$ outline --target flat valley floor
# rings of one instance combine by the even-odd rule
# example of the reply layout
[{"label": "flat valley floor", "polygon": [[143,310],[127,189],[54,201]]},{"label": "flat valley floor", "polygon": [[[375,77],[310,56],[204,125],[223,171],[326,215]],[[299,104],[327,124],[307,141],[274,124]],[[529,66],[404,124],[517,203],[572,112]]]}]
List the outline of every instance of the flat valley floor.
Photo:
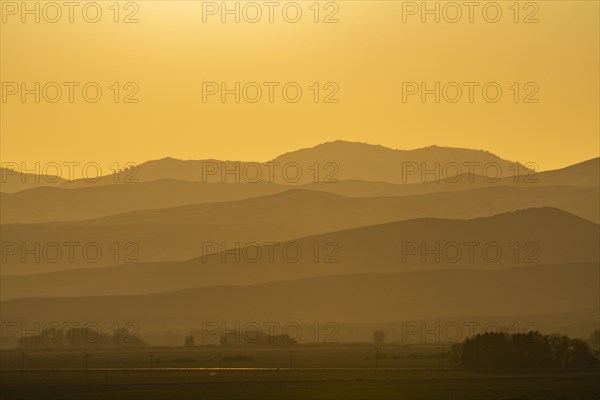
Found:
[{"label": "flat valley floor", "polygon": [[464,400],[477,399],[600,399],[600,374],[598,370],[576,371],[509,371],[477,372],[456,370],[416,369],[330,369],[322,368],[300,369],[176,369],[96,370],[32,370],[26,371],[2,370],[0,379],[2,399],[243,399],[411,399],[460,399]]}]

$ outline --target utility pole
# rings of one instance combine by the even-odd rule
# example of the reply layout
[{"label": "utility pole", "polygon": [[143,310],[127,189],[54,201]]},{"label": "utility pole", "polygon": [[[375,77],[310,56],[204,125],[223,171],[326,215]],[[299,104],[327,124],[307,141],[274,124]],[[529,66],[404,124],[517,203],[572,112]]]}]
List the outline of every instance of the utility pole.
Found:
[{"label": "utility pole", "polygon": [[444,369],[445,367],[445,355],[444,344],[442,344],[441,353],[441,368]]},{"label": "utility pole", "polygon": [[219,356],[218,367],[220,370],[222,367],[222,359],[223,353],[221,352],[219,352]]},{"label": "utility pole", "polygon": [[294,368],[293,367],[293,357],[294,351],[290,350],[289,352],[290,358],[290,369]]},{"label": "utility pole", "polygon": [[375,347],[375,368],[378,369],[379,353],[379,349],[380,351],[379,347]]},{"label": "utility pole", "polygon": [[150,352],[150,369],[153,369],[153,360],[155,353],[156,352]]},{"label": "utility pole", "polygon": [[25,363],[26,353],[24,352],[22,352],[22,359],[21,368],[23,372],[25,369]]},{"label": "utility pole", "polygon": [[87,371],[88,367],[88,360],[90,355],[89,353],[85,353],[84,355],[85,359],[85,368]]}]

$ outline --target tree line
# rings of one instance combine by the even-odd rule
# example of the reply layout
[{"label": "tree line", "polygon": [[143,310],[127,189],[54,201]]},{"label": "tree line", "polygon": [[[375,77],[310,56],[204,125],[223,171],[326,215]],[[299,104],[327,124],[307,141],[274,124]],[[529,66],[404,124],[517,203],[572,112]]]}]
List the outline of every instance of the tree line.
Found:
[{"label": "tree line", "polygon": [[598,367],[599,361],[590,348],[587,342],[581,339],[571,338],[565,335],[543,335],[535,330],[530,332],[510,334],[502,332],[494,332],[479,334],[467,339],[463,342],[452,346],[450,352],[450,359],[456,366],[466,368],[579,368]]}]

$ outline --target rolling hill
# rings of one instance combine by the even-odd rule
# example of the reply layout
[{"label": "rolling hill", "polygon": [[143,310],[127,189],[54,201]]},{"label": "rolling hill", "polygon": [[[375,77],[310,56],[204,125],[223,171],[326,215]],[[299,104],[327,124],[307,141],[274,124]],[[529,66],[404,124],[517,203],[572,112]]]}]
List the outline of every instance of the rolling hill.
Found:
[{"label": "rolling hill", "polygon": [[238,200],[253,197],[263,196],[289,190],[289,186],[263,182],[251,184],[233,184],[205,183],[168,179],[133,184],[113,184],[69,189],[54,187],[42,187],[21,191],[17,193],[0,193],[2,207],[0,216],[3,224],[18,223],[31,223],[84,220],[133,211],[148,209],[168,208],[186,205]]},{"label": "rolling hill", "polygon": [[465,269],[416,271],[386,274],[360,274],[318,277],[245,286],[213,286],[166,293],[131,296],[89,296],[69,298],[61,297],[53,298],[37,297],[0,302],[2,322],[37,322],[42,326],[46,323],[78,322],[82,325],[91,322],[107,327],[119,323],[133,322],[138,326],[142,335],[144,331],[184,329],[200,329],[203,322],[224,322],[231,326],[236,322],[254,322],[260,325],[274,321],[282,325],[289,322],[301,323],[332,322],[339,324],[352,323],[378,323],[448,318],[467,315],[483,315],[517,319],[521,316],[535,314],[566,314],[578,309],[598,309],[599,271],[595,263],[542,265],[513,268],[505,270]]},{"label": "rolling hill", "polygon": [[[345,180],[381,181],[393,183],[418,183],[466,173],[513,176],[515,171],[524,172],[529,171],[522,166],[500,158],[489,152],[477,150],[434,146],[411,150],[396,150],[376,145],[342,141],[334,141],[280,155],[271,161],[263,162],[207,160],[180,160],[168,157],[158,160],[148,161],[115,174],[106,175],[92,181],[81,179],[57,182],[61,187],[68,188],[86,187],[137,182],[147,182],[164,179],[172,179],[201,182],[238,183],[249,183],[263,181],[274,183],[300,185],[309,183]],[[1,191],[11,193],[37,186],[56,186],[44,180],[34,185],[30,182],[19,186],[17,179],[12,179],[11,184],[3,187]],[[435,168],[439,170],[438,176],[420,173]]]},{"label": "rolling hill", "polygon": [[262,242],[222,252],[218,247],[208,247],[205,256],[181,262],[161,262],[128,264],[99,268],[89,268],[31,275],[4,275],[0,281],[2,299],[29,297],[42,297],[144,294],[215,285],[246,285],[279,280],[298,279],[313,276],[364,273],[392,273],[411,270],[471,268],[481,270],[505,269],[519,265],[526,265],[600,261],[600,225],[557,209],[541,208],[524,210],[487,217],[467,220],[454,220],[427,218],[402,221],[326,233],[277,244]]},{"label": "rolling hill", "polygon": [[[421,196],[350,198],[317,191],[293,190],[272,195],[229,202],[202,204],[163,209],[138,211],[85,221],[33,224],[7,224],[0,226],[3,246],[13,246],[3,261],[0,272],[4,274],[39,273],[67,269],[113,265],[129,260],[148,261],[180,261],[202,255],[202,243],[209,242],[226,243],[230,246],[239,243],[291,240],[295,238],[351,228],[422,217],[457,218],[472,218],[532,207],[557,207],[594,221],[599,219],[599,193],[595,188],[558,187],[505,188],[505,186],[458,192],[436,193]],[[74,243],[78,248],[72,257],[66,243]],[[25,254],[26,249],[32,249],[40,257]]]},{"label": "rolling hill", "polygon": [[2,167],[0,170],[0,192],[5,193],[12,193],[38,187],[53,187],[61,185],[67,181],[60,177],[52,175],[48,175],[33,173],[23,173],[11,168],[6,168]]},{"label": "rolling hill", "polygon": [[[294,187],[294,186],[265,182],[247,183],[207,183],[168,179],[162,179],[154,181],[125,184],[109,184],[67,189],[63,187],[40,187],[21,191],[17,193],[0,193],[0,220],[3,224],[18,223],[37,223],[61,221],[78,221],[138,210],[176,207],[186,205],[237,200],[279,193]],[[504,186],[532,189],[544,186],[573,186],[598,187],[600,180],[600,159],[595,159],[559,170],[547,171],[525,176],[511,177],[491,181],[479,175],[465,174],[446,180],[413,184],[399,184],[351,180],[332,183],[311,183],[299,186],[301,188],[337,194],[349,197],[377,197],[404,196],[453,191],[470,190],[480,188],[496,188]],[[554,202],[550,201],[544,205],[555,206]],[[578,212],[571,207],[570,212]]]}]

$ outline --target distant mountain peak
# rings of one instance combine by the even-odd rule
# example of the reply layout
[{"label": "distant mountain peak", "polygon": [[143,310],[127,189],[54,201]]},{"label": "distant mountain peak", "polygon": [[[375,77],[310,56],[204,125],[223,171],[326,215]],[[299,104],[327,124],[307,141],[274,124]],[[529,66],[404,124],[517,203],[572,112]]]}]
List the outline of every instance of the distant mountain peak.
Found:
[{"label": "distant mountain peak", "polygon": [[441,152],[447,151],[452,152],[458,151],[472,153],[482,153],[498,159],[500,158],[488,150],[446,146],[442,146],[435,144],[423,147],[411,149],[401,149],[388,147],[383,145],[364,142],[359,142],[343,140],[335,140],[318,144],[314,146],[302,148],[284,153],[276,157],[273,161],[293,155],[298,154],[323,151],[334,151],[338,152],[351,151],[380,151],[389,154],[408,153],[413,152],[417,153],[430,151]]}]

